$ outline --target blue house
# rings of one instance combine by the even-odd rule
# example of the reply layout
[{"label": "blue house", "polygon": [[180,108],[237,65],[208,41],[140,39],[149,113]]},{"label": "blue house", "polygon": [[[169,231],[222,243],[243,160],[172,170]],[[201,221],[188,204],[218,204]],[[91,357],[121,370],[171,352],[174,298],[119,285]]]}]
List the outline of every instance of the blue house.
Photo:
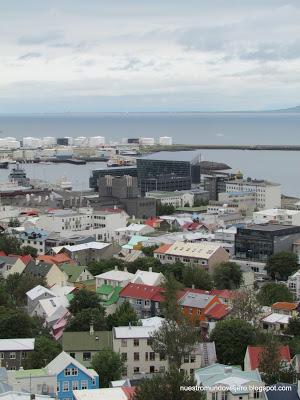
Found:
[{"label": "blue house", "polygon": [[89,369],[85,367],[65,352],[61,352],[57,357],[48,364],[45,368],[47,371],[49,376],[56,376],[57,388],[57,399],[62,400],[73,400],[73,390],[95,389],[99,387],[99,377],[97,373],[93,369]]}]

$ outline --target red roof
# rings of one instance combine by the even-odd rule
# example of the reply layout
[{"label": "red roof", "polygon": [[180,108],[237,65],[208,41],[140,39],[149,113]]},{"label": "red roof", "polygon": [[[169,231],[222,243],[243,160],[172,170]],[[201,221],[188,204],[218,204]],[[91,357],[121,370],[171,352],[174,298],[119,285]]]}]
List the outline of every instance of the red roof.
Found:
[{"label": "red roof", "polygon": [[156,225],[162,222],[163,222],[163,220],[159,218],[148,218],[144,223],[144,224],[154,228]]},{"label": "red roof", "polygon": [[141,284],[131,283],[129,283],[122,289],[119,296],[122,297],[149,300],[160,302],[164,301],[164,298],[162,294],[165,290],[164,288],[160,287]]},{"label": "red roof", "polygon": [[230,299],[234,297],[235,293],[234,291],[228,290],[227,289],[221,290],[213,289],[215,290],[211,290],[210,293],[212,295],[216,295],[225,299]]},{"label": "red roof", "polygon": [[21,259],[21,260],[26,266],[32,259],[33,261],[33,257],[30,255],[23,255],[13,254],[9,254],[10,257],[15,257]]},{"label": "red roof", "polygon": [[4,251],[0,251],[0,256],[6,256],[6,253]]},{"label": "red roof", "polygon": [[200,223],[196,222],[191,222],[193,223],[187,222],[189,223],[185,223],[182,227],[182,228],[187,230],[189,231],[193,231],[197,229],[199,226],[200,228]]},{"label": "red roof", "polygon": [[128,400],[134,399],[133,398],[133,397],[135,393],[135,387],[122,387],[123,392],[124,392],[127,397]]},{"label": "red roof", "polygon": [[163,254],[173,245],[170,244],[166,244],[159,247],[159,248],[154,251],[154,253]]},{"label": "red roof", "polygon": [[213,307],[208,310],[205,314],[208,318],[212,318],[216,320],[219,320],[225,317],[229,312],[230,311],[228,306],[222,303],[216,303]]},{"label": "red roof", "polygon": [[52,255],[44,255],[38,256],[38,259],[47,263],[61,264],[62,263],[68,263],[72,262],[72,260],[69,256],[64,253],[58,253],[60,254]]},{"label": "red roof", "polygon": [[291,311],[296,309],[297,308],[297,304],[289,302],[277,302],[270,306],[274,309],[284,310],[288,310]]},{"label": "red roof", "polygon": [[[262,354],[264,350],[264,346],[248,346],[247,348],[247,352],[249,356],[250,366],[251,370],[256,370],[259,366],[261,354]],[[280,355],[280,359],[283,360],[290,362],[291,360],[289,346],[281,346],[279,350]]]}]

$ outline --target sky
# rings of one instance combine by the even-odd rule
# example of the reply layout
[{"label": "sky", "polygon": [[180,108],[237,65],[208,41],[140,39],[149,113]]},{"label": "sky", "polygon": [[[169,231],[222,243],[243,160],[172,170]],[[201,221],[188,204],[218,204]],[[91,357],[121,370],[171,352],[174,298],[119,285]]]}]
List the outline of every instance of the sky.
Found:
[{"label": "sky", "polygon": [[290,107],[300,104],[300,0],[294,0],[132,0],[53,0],[49,1],[33,0],[0,2],[0,113],[104,112],[161,111],[213,111],[266,110]]}]

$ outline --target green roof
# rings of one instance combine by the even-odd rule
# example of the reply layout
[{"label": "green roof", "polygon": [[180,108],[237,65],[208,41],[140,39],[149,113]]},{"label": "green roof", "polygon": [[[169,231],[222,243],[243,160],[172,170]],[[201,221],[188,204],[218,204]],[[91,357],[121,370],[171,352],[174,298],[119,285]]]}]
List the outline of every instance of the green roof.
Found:
[{"label": "green roof", "polygon": [[106,295],[108,295],[112,293],[114,289],[112,285],[104,284],[102,286],[97,288],[96,291],[97,294]]},{"label": "green roof", "polygon": [[70,302],[72,302],[70,301],[74,298],[74,294],[72,293],[70,293],[66,295],[67,300]]},{"label": "green roof", "polygon": [[33,369],[23,370],[21,369],[16,371],[15,373],[15,377],[16,379],[21,378],[36,377],[45,376],[49,375],[48,374],[47,370],[43,368],[41,369]]},{"label": "green roof", "polygon": [[96,351],[101,350],[105,348],[112,348],[112,331],[96,331],[91,335],[89,331],[85,332],[68,332],[64,331],[62,339],[62,346],[63,350],[67,352],[78,351]]},{"label": "green roof", "polygon": [[60,269],[68,276],[68,280],[71,284],[72,283],[76,282],[79,277],[84,270],[88,270],[86,266],[82,266],[67,264],[62,264],[60,267]]}]

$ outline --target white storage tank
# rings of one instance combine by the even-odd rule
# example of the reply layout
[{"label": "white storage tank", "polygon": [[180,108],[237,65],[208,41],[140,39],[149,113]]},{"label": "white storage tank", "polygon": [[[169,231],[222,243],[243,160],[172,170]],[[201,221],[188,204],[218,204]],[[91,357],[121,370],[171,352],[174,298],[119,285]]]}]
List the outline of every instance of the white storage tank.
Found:
[{"label": "white storage tank", "polygon": [[44,147],[51,147],[55,145],[56,143],[56,138],[54,137],[47,136],[49,137],[43,137],[42,139],[42,143]]},{"label": "white storage tank", "polygon": [[99,147],[104,145],[105,143],[105,138],[101,136],[93,136],[95,137],[90,137],[89,140],[89,147]]},{"label": "white storage tank", "polygon": [[15,149],[20,148],[20,142],[15,139],[15,138],[10,137],[0,138],[0,148],[11,149]]},{"label": "white storage tank", "polygon": [[162,145],[172,145],[173,141],[172,137],[164,136],[163,137],[159,137],[159,144]]},{"label": "white storage tank", "polygon": [[28,148],[36,148],[41,147],[41,140],[40,138],[30,137],[24,137],[23,140],[23,147]]},{"label": "white storage tank", "polygon": [[83,146],[87,145],[88,141],[87,137],[79,136],[81,137],[76,137],[74,140],[74,145],[77,146]]},{"label": "white storage tank", "polygon": [[154,145],[155,143],[155,141],[153,137],[141,137],[139,141],[140,144],[143,145]]}]

